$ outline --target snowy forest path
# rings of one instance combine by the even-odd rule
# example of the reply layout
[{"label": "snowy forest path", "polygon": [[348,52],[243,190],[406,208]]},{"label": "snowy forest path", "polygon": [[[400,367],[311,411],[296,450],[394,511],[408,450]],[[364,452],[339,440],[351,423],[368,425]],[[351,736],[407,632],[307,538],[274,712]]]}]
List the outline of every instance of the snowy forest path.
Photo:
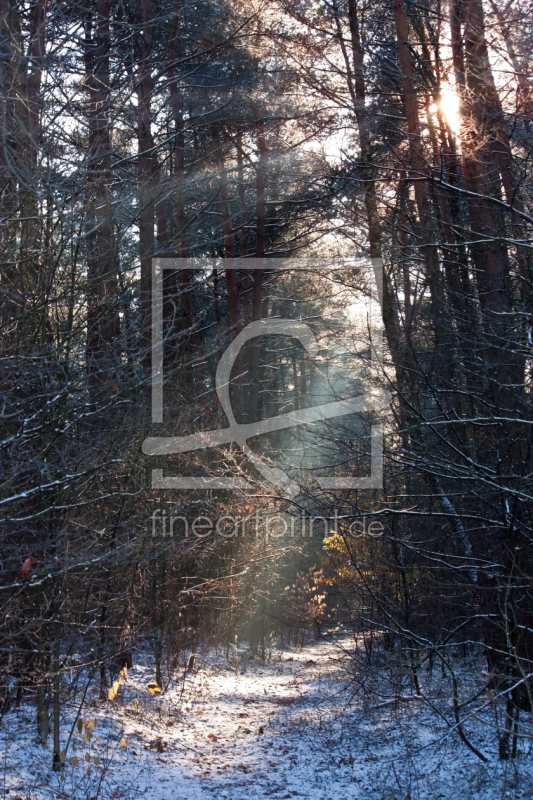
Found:
[{"label": "snowy forest path", "polygon": [[[339,798],[350,795],[328,792],[331,775],[329,768],[333,753],[324,750],[319,764],[314,747],[309,747],[309,729],[316,726],[316,714],[328,718],[334,710],[332,706],[331,686],[336,684],[339,691],[346,681],[336,681],[338,651],[328,643],[320,643],[290,652],[273,651],[269,661],[250,659],[241,653],[224,666],[220,659],[209,659],[173,689],[166,692],[162,701],[167,709],[178,708],[175,725],[170,718],[155,730],[148,748],[157,752],[156,761],[169,767],[167,776],[159,769],[157,800],[216,797],[225,800],[238,800],[255,796],[279,798],[302,797]],[[171,776],[171,766],[180,768],[181,776],[174,782]],[[183,792],[178,789],[179,781],[184,779]]]},{"label": "snowy forest path", "polygon": [[[177,671],[158,693],[152,657],[137,660],[113,701],[100,701],[98,683],[92,682],[86,694],[82,679],[75,678],[61,718],[61,746],[71,739],[62,770],[53,772],[51,736],[45,746],[35,734],[35,708],[25,702],[5,715],[0,730],[0,800],[225,800],[257,800],[261,798],[311,800],[387,800],[410,797],[415,800],[494,800],[495,796],[516,799],[533,797],[530,747],[511,766],[498,760],[484,724],[468,724],[469,732],[490,757],[489,763],[481,763],[463,743],[444,717],[451,717],[446,687],[426,674],[421,687],[430,702],[391,703],[387,698],[388,685],[379,682],[379,670],[363,670],[349,638],[335,642],[323,640],[290,650],[271,649],[266,660],[251,657],[246,648],[233,648],[228,659],[210,649],[198,653],[194,671]],[[457,661],[456,668],[466,691],[472,693],[476,675],[473,663]]]}]

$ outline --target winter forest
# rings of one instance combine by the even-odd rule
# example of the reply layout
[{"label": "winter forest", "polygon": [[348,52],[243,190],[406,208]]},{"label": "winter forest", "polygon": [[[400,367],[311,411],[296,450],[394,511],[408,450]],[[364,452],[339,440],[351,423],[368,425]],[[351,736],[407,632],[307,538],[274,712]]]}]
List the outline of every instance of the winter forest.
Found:
[{"label": "winter forest", "polygon": [[317,800],[418,800],[533,797],[533,72],[533,7],[524,0],[1,0],[0,5],[0,789],[3,800],[70,800],[301,797]]}]

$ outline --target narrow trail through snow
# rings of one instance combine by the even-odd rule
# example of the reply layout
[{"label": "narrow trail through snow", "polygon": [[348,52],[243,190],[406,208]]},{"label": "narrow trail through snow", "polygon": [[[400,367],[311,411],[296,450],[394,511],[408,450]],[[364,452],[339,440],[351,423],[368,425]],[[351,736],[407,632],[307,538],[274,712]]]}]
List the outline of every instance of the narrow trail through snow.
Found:
[{"label": "narrow trail through snow", "polygon": [[[0,730],[2,800],[254,800],[258,798],[300,798],[308,800],[481,800],[533,798],[532,746],[513,762],[498,762],[493,731],[474,719],[468,729],[491,760],[483,765],[462,743],[453,727],[448,690],[432,675],[420,676],[427,702],[395,703],[386,699],[391,687],[376,674],[365,673],[365,688],[353,678],[351,657],[336,644],[323,641],[293,651],[272,650],[268,661],[253,660],[245,649],[235,650],[229,662],[211,651],[203,654],[193,672],[177,673],[161,694],[150,694],[154,678],[152,661],[135,665],[115,702],[99,701],[96,683],[90,685],[78,720],[79,703],[84,691],[82,675],[61,720],[61,747],[71,740],[61,773],[52,771],[52,736],[44,747],[36,735],[34,705],[17,706],[5,716]],[[465,685],[475,677],[474,664],[458,664]]]},{"label": "narrow trail through snow", "polygon": [[[247,659],[230,669],[215,659],[203,664],[162,700],[171,716],[153,727],[152,737],[148,745],[152,751],[158,751],[157,762],[168,767],[168,775],[158,769],[158,779],[164,784],[157,789],[156,797],[165,800],[216,797],[238,800],[254,796],[331,798],[352,797],[353,793],[330,794],[331,774],[330,770],[331,752],[317,753],[316,748],[310,748],[306,729],[316,724],[316,716],[331,715],[332,687],[341,692],[343,682],[336,659],[337,653],[330,645],[323,644],[290,653],[278,653],[267,663]],[[140,766],[138,775],[139,789],[152,785],[152,767]],[[126,740],[135,736],[135,723],[125,727]],[[170,709],[179,707],[181,711],[173,722]],[[182,795],[177,784],[186,780]],[[341,783],[351,782],[351,775],[345,775]]]}]

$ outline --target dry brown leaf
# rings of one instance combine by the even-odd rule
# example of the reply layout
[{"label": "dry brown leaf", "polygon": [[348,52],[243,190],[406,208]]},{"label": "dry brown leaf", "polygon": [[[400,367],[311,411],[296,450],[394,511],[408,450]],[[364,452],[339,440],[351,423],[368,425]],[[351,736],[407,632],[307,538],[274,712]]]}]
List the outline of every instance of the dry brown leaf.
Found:
[{"label": "dry brown leaf", "polygon": [[20,573],[22,577],[26,576],[29,571],[34,563],[35,561],[34,557],[30,555],[24,562],[20,570]]}]

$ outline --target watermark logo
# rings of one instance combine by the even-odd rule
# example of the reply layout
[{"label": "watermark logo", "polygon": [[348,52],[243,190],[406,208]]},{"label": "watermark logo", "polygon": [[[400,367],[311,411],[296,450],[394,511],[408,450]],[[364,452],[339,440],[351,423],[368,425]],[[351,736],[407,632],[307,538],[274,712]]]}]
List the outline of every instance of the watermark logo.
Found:
[{"label": "watermark logo", "polygon": [[303,511],[298,515],[260,514],[258,509],[252,514],[242,517],[226,515],[214,519],[207,515],[199,515],[191,520],[173,509],[155,509],[151,516],[151,534],[153,538],[168,538],[194,541],[218,536],[224,539],[256,537],[267,540],[288,538],[324,539],[331,535],[341,535],[347,539],[358,540],[365,538],[380,538],[384,532],[384,526],[381,522],[370,517],[349,520],[334,507],[333,516],[314,516]]},{"label": "watermark logo", "polygon": [[[260,336],[281,335],[298,340],[310,356],[316,356],[320,348],[313,331],[305,322],[284,318],[265,318],[250,323],[238,333],[220,358],[216,372],[216,393],[230,426],[183,436],[145,438],[142,451],[149,456],[165,456],[207,449],[227,444],[237,444],[257,471],[273,486],[279,489],[286,498],[295,498],[302,489],[282,468],[272,466],[250,448],[247,441],[260,435],[356,413],[383,411],[390,403],[390,394],[384,390],[375,390],[359,395],[277,415],[252,423],[241,424],[236,421],[230,398],[230,381],[232,369],[243,346],[250,340]],[[178,259],[153,259],[153,276],[152,326],[153,330],[152,365],[152,418],[154,422],[163,422],[163,334],[162,311],[163,268],[176,268]],[[383,483],[383,436],[381,424],[371,425],[371,474],[367,477],[315,477],[320,488],[328,490],[353,489],[380,489]],[[152,489],[200,490],[205,489],[254,489],[253,484],[241,477],[191,477],[165,476],[162,469],[153,469],[152,474]],[[371,326],[372,361],[381,361],[382,349],[379,339],[382,331],[374,332]],[[379,272],[381,265],[373,264],[374,273]],[[295,265],[291,264],[281,268],[294,270]],[[200,269],[206,265],[195,263],[193,267]]]}]

